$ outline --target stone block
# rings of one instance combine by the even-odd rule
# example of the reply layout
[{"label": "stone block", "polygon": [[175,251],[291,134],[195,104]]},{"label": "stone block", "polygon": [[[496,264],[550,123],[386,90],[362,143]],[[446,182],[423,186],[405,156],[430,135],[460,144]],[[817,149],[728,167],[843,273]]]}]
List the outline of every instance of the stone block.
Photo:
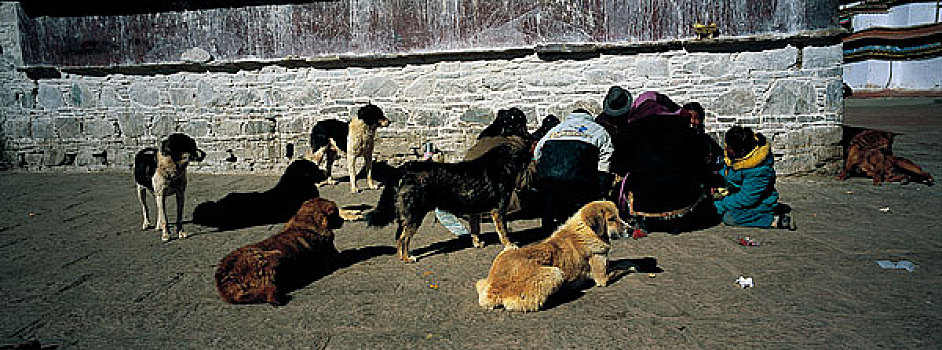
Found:
[{"label": "stone block", "polygon": [[70,94],[69,105],[71,106],[83,108],[93,108],[98,106],[98,98],[84,85],[77,83],[72,83],[70,89]]},{"label": "stone block", "polygon": [[668,78],[670,74],[668,59],[661,57],[644,57],[637,60],[637,72],[639,77],[643,76],[649,78]]},{"label": "stone block", "polygon": [[844,100],[843,93],[843,79],[832,79],[827,82],[825,97],[825,105],[824,109],[825,113],[840,113],[843,109]]},{"label": "stone block", "polygon": [[840,67],[843,61],[843,53],[841,45],[834,45],[836,46],[816,47],[806,47],[803,49],[802,68],[823,68]]},{"label": "stone block", "polygon": [[[435,80],[428,77],[419,77],[407,85],[402,91],[402,96],[415,98],[418,97],[427,97],[435,94]],[[486,81],[484,86],[487,86]]]},{"label": "stone block", "polygon": [[135,110],[124,110],[117,113],[117,121],[120,134],[124,137],[131,137],[131,138],[143,136],[149,117],[145,114],[138,110],[134,109]]},{"label": "stone block", "polygon": [[393,80],[386,77],[375,77],[364,80],[361,84],[358,90],[358,96],[370,98],[391,97],[395,95],[399,88],[399,85]]},{"label": "stone block", "polygon": [[204,137],[209,135],[210,129],[209,122],[205,120],[189,120],[181,125],[181,132],[182,132],[192,137]]},{"label": "stone block", "polygon": [[43,164],[43,153],[39,152],[31,152],[27,153],[21,154],[22,165],[29,168],[38,167]]},{"label": "stone block", "polygon": [[158,138],[159,139],[163,139],[176,131],[176,121],[174,115],[161,113],[154,116],[151,123],[150,128],[150,135]]},{"label": "stone block", "polygon": [[78,138],[82,136],[82,129],[80,121],[76,118],[68,117],[62,118],[54,118],[54,126],[57,134],[60,138],[69,139]]},{"label": "stone block", "polygon": [[31,124],[27,118],[11,118],[3,121],[2,128],[0,128],[6,139],[13,139],[26,138],[30,137]]},{"label": "stone block", "polygon": [[277,132],[280,134],[299,134],[297,133],[308,135],[309,131],[305,125],[305,120],[302,118],[285,118],[279,119],[276,124],[277,128]]},{"label": "stone block", "polygon": [[290,104],[297,106],[310,106],[322,104],[323,99],[321,91],[316,86],[302,86],[300,87],[286,90],[287,100]]},{"label": "stone block", "polygon": [[197,47],[193,47],[181,53],[180,59],[185,62],[203,63],[211,61],[213,58],[211,54],[205,50],[201,48]]},{"label": "stone block", "polygon": [[805,80],[777,80],[772,85],[767,92],[764,99],[764,103],[761,107],[760,115],[781,115],[812,114],[817,112],[816,96],[812,82]]},{"label": "stone block", "polygon": [[5,86],[0,86],[0,106],[5,107],[12,106],[16,106],[17,98],[15,92],[11,89]]},{"label": "stone block", "polygon": [[[445,98],[467,93],[477,93],[478,88],[482,86],[481,82],[471,80],[464,78],[456,78],[454,79],[441,79],[436,81],[436,94],[445,94]],[[537,84],[542,84],[542,80],[541,82]]]},{"label": "stone block", "polygon": [[30,134],[32,138],[42,140],[47,139],[51,139],[55,137],[55,130],[52,122],[50,118],[35,118],[31,123]]},{"label": "stone block", "polygon": [[169,90],[170,94],[170,103],[175,106],[190,106],[195,105],[196,95],[196,89],[192,88],[174,88]]},{"label": "stone block", "polygon": [[228,106],[233,107],[245,107],[258,105],[261,101],[261,97],[255,89],[243,88],[238,88],[232,90],[228,96],[223,97],[227,102]]},{"label": "stone block", "polygon": [[62,93],[57,86],[51,85],[44,83],[39,83],[38,88],[37,99],[38,107],[49,110],[53,110],[63,106],[64,102]]},{"label": "stone block", "polygon": [[734,73],[729,70],[733,69],[731,56],[727,54],[717,54],[713,55],[700,56],[700,64],[699,71],[701,75],[712,77],[721,77],[730,73]]},{"label": "stone block", "polygon": [[[474,107],[468,109],[463,112],[459,118],[463,122],[476,123],[489,124],[494,118],[494,112],[486,108]],[[430,123],[424,125],[442,125],[440,124]]]},{"label": "stone block", "polygon": [[744,52],[737,55],[733,60],[734,68],[736,72],[747,73],[753,71],[784,71],[796,66],[798,50],[794,47],[790,46],[782,49],[779,49],[755,52]]},{"label": "stone block", "polygon": [[116,136],[116,128],[115,122],[102,119],[88,119],[83,122],[83,129],[86,135],[94,139],[106,138]]},{"label": "stone block", "polygon": [[99,102],[101,106],[108,107],[118,107],[123,105],[117,92],[113,87],[107,86],[102,88],[99,95]]},{"label": "stone block", "polygon": [[250,120],[244,123],[244,133],[250,135],[266,134],[270,133],[274,133],[276,129],[276,124],[274,119],[256,120]]},{"label": "stone block", "polygon": [[721,115],[743,115],[752,114],[755,108],[756,102],[756,96],[751,90],[739,88],[735,88],[724,92],[718,96],[712,105],[704,107],[711,109],[714,114]]},{"label": "stone block", "polygon": [[[448,115],[444,111],[436,109],[419,109],[413,111],[413,118],[408,122],[428,127],[437,127],[445,125],[448,119]],[[465,111],[465,115],[461,115],[461,120],[474,123],[479,123],[483,120],[490,122],[491,115],[489,110],[480,109],[471,110]],[[407,121],[404,119],[397,119],[402,121],[402,125]]]},{"label": "stone block", "polygon": [[200,106],[212,106],[216,105],[217,101],[217,96],[214,85],[210,83],[205,80],[200,80],[196,85],[195,102]]},{"label": "stone block", "polygon": [[[0,50],[0,71],[5,72],[14,72],[16,68],[17,64],[17,59],[12,55],[4,55],[2,50]],[[2,33],[0,33],[0,36],[2,36]]]},{"label": "stone block", "polygon": [[157,88],[152,83],[136,82],[129,87],[130,97],[131,101],[146,106],[156,106],[160,103],[159,92]]},{"label": "stone block", "polygon": [[57,166],[66,165],[69,161],[69,157],[66,151],[58,148],[46,148],[43,152],[43,156],[42,165],[48,167],[53,166]]}]

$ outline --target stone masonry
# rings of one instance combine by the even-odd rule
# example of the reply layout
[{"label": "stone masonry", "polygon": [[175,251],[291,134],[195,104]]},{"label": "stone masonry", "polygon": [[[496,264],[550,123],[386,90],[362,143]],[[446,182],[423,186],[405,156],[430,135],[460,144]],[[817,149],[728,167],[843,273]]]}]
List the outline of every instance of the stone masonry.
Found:
[{"label": "stone masonry", "polygon": [[19,13],[15,3],[0,3],[0,137],[1,167],[26,170],[83,171],[131,169],[134,154],[143,147],[154,146],[171,132],[183,132],[195,138],[208,157],[191,170],[212,173],[277,173],[308,150],[309,131],[317,121],[329,118],[349,119],[356,109],[369,101],[381,107],[394,123],[381,131],[377,158],[395,163],[412,158],[413,150],[428,140],[444,151],[448,160],[459,160],[480,129],[490,122],[498,109],[520,107],[527,115],[533,129],[546,114],[564,115],[576,106],[590,105],[597,113],[608,87],[618,84],[637,95],[646,90],[662,91],[680,103],[699,100],[707,110],[707,128],[716,136],[733,125],[752,126],[772,138],[779,174],[836,172],[841,157],[842,89],[842,50],[839,42],[805,39],[834,34],[800,34],[770,38],[733,38],[733,44],[775,42],[754,50],[710,50],[711,45],[724,46],[723,39],[714,44],[688,41],[657,42],[616,47],[592,46],[548,60],[548,47],[527,48],[509,57],[419,60],[401,56],[380,57],[375,65],[343,65],[344,57],[321,66],[311,59],[296,65],[286,61],[226,62],[187,62],[177,66],[141,66],[130,69],[71,69],[67,67],[23,67],[16,24]]}]

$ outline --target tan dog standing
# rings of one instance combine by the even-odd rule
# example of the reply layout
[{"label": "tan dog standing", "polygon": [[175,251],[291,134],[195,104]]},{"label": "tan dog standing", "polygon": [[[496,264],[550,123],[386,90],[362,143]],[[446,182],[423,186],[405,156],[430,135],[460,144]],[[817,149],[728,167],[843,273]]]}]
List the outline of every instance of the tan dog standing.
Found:
[{"label": "tan dog standing", "polygon": [[610,237],[621,237],[628,226],[619,218],[617,207],[611,201],[595,201],[584,206],[544,241],[516,249],[506,249],[499,254],[494,261],[487,278],[479,280],[476,284],[480,306],[490,309],[502,306],[507,310],[528,312],[539,310],[550,296],[564,287],[577,288],[591,278],[597,286],[606,286],[612,274],[608,272],[608,254],[610,247]]}]

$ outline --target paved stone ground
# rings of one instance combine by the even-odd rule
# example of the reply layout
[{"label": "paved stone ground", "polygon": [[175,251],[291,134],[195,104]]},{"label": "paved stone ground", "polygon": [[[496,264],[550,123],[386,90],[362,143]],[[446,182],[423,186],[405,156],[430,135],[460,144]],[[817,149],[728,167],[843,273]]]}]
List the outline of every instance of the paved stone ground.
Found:
[{"label": "paved stone ground", "polygon": [[[527,314],[483,310],[477,307],[473,281],[484,276],[500,248],[489,224],[488,247],[474,250],[467,240],[457,239],[428,218],[412,244],[422,259],[409,266],[394,259],[393,228],[369,229],[361,222],[349,223],[337,232],[336,246],[350,259],[348,265],[292,293],[293,299],[286,307],[226,305],[216,295],[212,278],[217,261],[233,249],[279,231],[281,224],[220,232],[188,224],[193,237],[162,244],[156,231],[141,232],[139,211],[130,174],[45,174],[0,172],[0,345],[35,339],[64,348],[631,348],[773,348],[874,347],[942,348],[942,305],[939,289],[942,284],[941,186],[888,184],[874,187],[863,177],[841,182],[829,177],[780,178],[778,186],[784,202],[791,204],[800,229],[795,232],[718,227],[675,235],[656,233],[644,239],[615,241],[611,258],[617,262],[647,263],[656,278],[644,273],[627,274],[606,288],[594,288],[554,299],[545,311]],[[942,174],[942,99],[849,100],[846,123],[901,132],[894,149],[936,175]],[[192,175],[185,220],[197,203],[218,198],[229,192],[267,189],[275,183],[275,177],[197,175]],[[375,204],[378,190],[351,196],[345,183],[322,189],[322,195],[344,205]],[[536,240],[535,221],[511,222],[512,239],[520,243]],[[879,269],[876,259],[909,259],[918,265],[914,272]],[[734,281],[740,274],[755,278],[756,288],[740,290]],[[747,235],[761,242],[757,247],[741,247],[734,240]]]}]

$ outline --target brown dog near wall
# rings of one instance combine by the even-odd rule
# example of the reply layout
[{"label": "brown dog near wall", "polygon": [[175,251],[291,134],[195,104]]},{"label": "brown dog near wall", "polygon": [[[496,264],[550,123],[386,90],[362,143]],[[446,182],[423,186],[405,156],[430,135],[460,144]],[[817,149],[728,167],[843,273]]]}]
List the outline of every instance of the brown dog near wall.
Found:
[{"label": "brown dog near wall", "polygon": [[911,181],[920,182],[929,185],[934,185],[934,178],[909,159],[894,155],[892,151],[892,144],[895,134],[891,132],[870,129],[866,129],[855,135],[850,141],[847,148],[844,168],[837,178],[843,180],[858,171],[872,179],[875,186],[883,182],[900,182],[907,183]]}]

